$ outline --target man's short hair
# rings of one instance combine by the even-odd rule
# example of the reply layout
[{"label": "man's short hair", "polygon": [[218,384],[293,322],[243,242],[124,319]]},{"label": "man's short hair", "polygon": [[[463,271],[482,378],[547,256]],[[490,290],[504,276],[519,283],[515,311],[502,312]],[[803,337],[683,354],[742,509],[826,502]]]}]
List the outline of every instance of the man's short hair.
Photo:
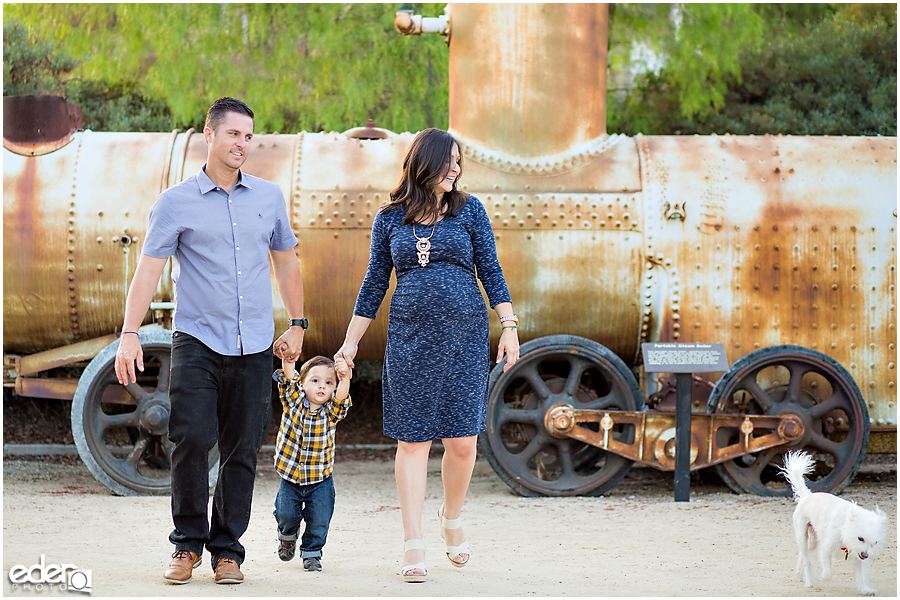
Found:
[{"label": "man's short hair", "polygon": [[233,112],[246,115],[253,119],[255,114],[246,104],[239,100],[229,97],[222,97],[214,102],[208,110],[206,120],[205,127],[209,127],[211,130],[216,131],[218,127],[225,118],[226,113]]}]

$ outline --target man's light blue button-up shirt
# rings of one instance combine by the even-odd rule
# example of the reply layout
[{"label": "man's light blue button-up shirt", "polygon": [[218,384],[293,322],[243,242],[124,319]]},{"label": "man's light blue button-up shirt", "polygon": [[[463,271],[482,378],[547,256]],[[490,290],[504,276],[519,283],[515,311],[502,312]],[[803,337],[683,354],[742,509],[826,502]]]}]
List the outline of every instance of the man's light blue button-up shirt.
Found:
[{"label": "man's light blue button-up shirt", "polygon": [[289,250],[299,242],[291,229],[282,192],[279,186],[271,182],[239,172],[238,182],[230,192],[216,186],[206,174],[205,165],[197,174],[161,193],[151,209],[148,228],[142,252],[150,257],[163,258],[173,256],[172,278],[175,284],[174,330],[194,336],[214,351],[224,355],[252,354],[267,350],[274,337],[272,289],[269,264],[269,250]]}]

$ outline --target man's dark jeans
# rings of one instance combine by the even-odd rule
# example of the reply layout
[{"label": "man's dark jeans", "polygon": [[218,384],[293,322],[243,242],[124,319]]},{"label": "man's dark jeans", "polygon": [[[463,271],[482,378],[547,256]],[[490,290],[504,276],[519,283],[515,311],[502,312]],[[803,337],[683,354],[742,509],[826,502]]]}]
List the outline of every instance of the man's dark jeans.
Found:
[{"label": "man's dark jeans", "polygon": [[[212,568],[220,558],[231,558],[242,564],[246,552],[238,540],[248,527],[258,453],[262,443],[271,408],[273,354],[271,347],[262,353],[239,356],[223,356],[211,350],[194,337],[177,331],[173,336],[171,364],[169,438],[173,443],[171,474],[173,530],[169,538],[178,550],[188,550],[202,556],[204,544],[212,556]],[[207,517],[209,494],[208,453],[218,441],[220,457],[218,480],[214,494],[211,521]]]},{"label": "man's dark jeans", "polygon": [[306,523],[301,542],[301,558],[321,557],[334,509],[335,493],[332,476],[322,481],[308,485],[299,485],[282,478],[275,502],[274,514],[278,527],[278,540],[297,541],[301,520]]}]

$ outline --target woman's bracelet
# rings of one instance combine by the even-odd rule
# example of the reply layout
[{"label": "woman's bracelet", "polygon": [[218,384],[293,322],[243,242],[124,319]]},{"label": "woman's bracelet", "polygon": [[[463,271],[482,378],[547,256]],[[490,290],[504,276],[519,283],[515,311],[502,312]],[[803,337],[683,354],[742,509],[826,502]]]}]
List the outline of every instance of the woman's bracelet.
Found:
[{"label": "woman's bracelet", "polygon": [[121,335],[128,334],[132,334],[139,335],[139,333],[135,331],[123,331],[122,330]]},{"label": "woman's bracelet", "polygon": [[517,326],[515,325],[507,325],[509,326],[505,326],[501,327],[502,331],[504,329],[517,329]]}]

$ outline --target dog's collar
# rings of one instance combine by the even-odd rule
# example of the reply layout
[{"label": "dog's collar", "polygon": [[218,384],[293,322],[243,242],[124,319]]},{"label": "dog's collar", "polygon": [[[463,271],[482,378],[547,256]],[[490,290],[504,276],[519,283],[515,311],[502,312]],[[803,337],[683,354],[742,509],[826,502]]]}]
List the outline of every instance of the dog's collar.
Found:
[{"label": "dog's collar", "polygon": [[849,556],[849,552],[848,548],[844,547],[841,547],[841,550],[845,552],[845,560],[847,560]]}]

